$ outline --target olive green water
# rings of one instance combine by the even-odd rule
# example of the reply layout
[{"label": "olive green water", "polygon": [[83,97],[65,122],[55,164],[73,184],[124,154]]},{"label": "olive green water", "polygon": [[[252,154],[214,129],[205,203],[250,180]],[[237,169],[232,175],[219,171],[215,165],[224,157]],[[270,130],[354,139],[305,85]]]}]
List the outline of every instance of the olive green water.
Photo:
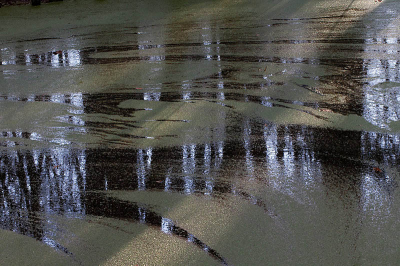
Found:
[{"label": "olive green water", "polygon": [[0,9],[0,157],[0,265],[343,265],[397,265],[400,261],[398,247],[400,236],[399,212],[400,100],[400,7],[396,1],[355,0],[351,1],[247,1],[71,1],[29,6],[4,7]]}]

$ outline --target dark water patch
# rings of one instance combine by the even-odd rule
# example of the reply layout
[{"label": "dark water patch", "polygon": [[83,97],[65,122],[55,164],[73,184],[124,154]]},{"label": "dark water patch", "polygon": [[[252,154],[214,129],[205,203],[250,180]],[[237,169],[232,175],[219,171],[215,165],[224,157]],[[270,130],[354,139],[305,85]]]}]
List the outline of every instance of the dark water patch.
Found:
[{"label": "dark water patch", "polygon": [[311,92],[315,93],[319,95],[323,95],[319,90],[318,88],[309,86],[310,85],[302,84],[302,85],[294,83],[297,85]]},{"label": "dark water patch", "polygon": [[[279,44],[306,44],[310,43],[321,44],[358,44],[371,43],[372,39],[364,40],[366,39],[348,38],[331,38],[327,39],[301,39],[297,40],[293,39],[271,40],[250,40],[228,41],[211,41],[206,44],[209,46],[229,46],[252,45]],[[162,48],[177,48],[200,47],[204,47],[204,42],[199,42],[197,43],[176,43],[154,44],[130,45],[121,45],[105,46],[89,47],[82,49],[81,52],[84,58],[91,56],[89,54],[112,52],[122,52],[142,50],[146,50]],[[377,42],[379,40],[374,40]]]},{"label": "dark water patch", "polygon": [[154,139],[169,138],[175,138],[179,137],[178,135],[168,134],[164,135],[155,136]]},{"label": "dark water patch", "polygon": [[142,128],[139,126],[134,125],[135,123],[135,121],[124,122],[120,121],[110,122],[104,122],[90,121],[86,121],[85,123],[85,127],[93,129],[99,129],[97,130],[110,128],[117,129],[121,129],[138,128]]},{"label": "dark water patch", "polygon": [[347,53],[351,52],[359,54],[365,52],[365,49],[360,47],[355,46],[343,45],[332,45],[331,47],[327,47],[320,50],[322,51],[324,50],[326,51],[339,53],[343,52]]},{"label": "dark water patch", "polygon": [[366,11],[369,9],[365,8],[349,7],[345,9],[342,11],[347,12],[351,11],[360,12]]},{"label": "dark water patch", "polygon": [[275,218],[279,217],[277,213],[273,210],[272,210],[270,206],[268,206],[266,202],[260,198],[253,195],[244,191],[239,190],[234,192],[235,196],[237,196],[248,201],[257,206],[263,209],[265,213],[267,213],[270,217]]},{"label": "dark water patch", "polygon": [[24,131],[2,131],[4,132],[0,132],[0,137],[9,138],[17,138],[30,139],[32,133]]},{"label": "dark water patch", "polygon": [[116,133],[114,131],[113,135],[117,136],[124,139],[146,139],[150,137],[144,136],[139,136],[130,134]]},{"label": "dark water patch", "polygon": [[16,41],[20,43],[27,42],[31,42],[42,41],[55,40],[59,40],[62,38],[54,37],[43,37],[41,38],[28,39]]},{"label": "dark water patch", "polygon": [[273,27],[288,26],[308,24],[307,25],[317,24],[319,27],[322,23],[323,25],[324,26],[328,28],[329,27],[336,26],[340,24],[347,24],[345,25],[352,23],[359,23],[359,20],[355,19],[351,20],[352,19],[347,19],[343,21],[325,21],[321,23],[320,21],[308,20],[295,20],[268,24],[266,25],[259,25],[254,27],[254,28]]},{"label": "dark water patch", "polygon": [[153,120],[147,120],[145,121],[158,122],[182,122],[186,123],[191,122],[187,120],[167,119],[155,119]]},{"label": "dark water patch", "polygon": [[227,104],[224,103],[220,101],[210,100],[205,100],[205,101],[221,105],[221,106],[226,107],[230,109],[235,109],[235,107],[231,105]]},{"label": "dark water patch", "polygon": [[[126,63],[138,61],[160,61],[173,62],[190,61],[211,60],[203,54],[170,54],[166,49],[165,54],[158,56],[141,56],[109,57],[93,57],[93,55],[110,52],[119,53],[117,52],[124,52],[164,48],[163,49],[173,48],[204,47],[204,43],[200,43],[178,43],[134,45],[121,45],[109,46],[87,47],[80,50],[54,50],[39,54],[32,54],[23,52],[15,53],[15,61],[9,61],[8,64],[25,65],[25,66],[42,65],[53,67],[75,67],[87,64],[111,64]],[[301,39],[297,40],[293,39],[275,40],[253,40],[229,41],[214,41],[207,44],[207,46],[216,46],[220,47],[237,46],[263,45],[274,44],[278,45],[317,44],[343,44],[343,46],[337,46],[335,49],[339,51],[353,50],[365,51],[357,46],[363,44],[373,44],[382,43],[381,39],[341,38],[328,38],[324,39]],[[229,62],[239,61],[246,62],[299,63],[306,64],[310,64],[310,59],[314,65],[316,59],[300,58],[286,58],[270,57],[232,55],[220,55],[218,60]],[[387,43],[393,43],[393,40],[386,39]]]},{"label": "dark water patch", "polygon": [[[335,59],[300,58],[269,57],[258,56],[224,55],[220,55],[218,60],[225,62],[257,63],[272,63],[291,64],[322,65],[335,66],[345,64],[349,64],[357,60],[358,61],[363,59],[345,59],[341,58]],[[122,57],[100,58],[95,58],[88,56],[81,57],[84,64],[106,64],[125,63],[139,61],[156,61],[175,62],[192,61],[213,60],[202,54],[169,55],[167,54],[162,56],[157,57],[151,56],[134,56]],[[342,49],[342,47],[338,47],[338,49]]]},{"label": "dark water patch", "polygon": [[103,194],[97,193],[86,193],[85,200],[87,215],[91,215],[103,217],[111,218],[133,222],[138,222],[162,231],[163,233],[184,239],[188,242],[193,244],[205,252],[210,256],[215,259],[223,265],[229,265],[225,259],[218,252],[207,245],[188,231],[176,225],[173,221],[158,214],[144,207],[142,207],[135,203],[104,196]]},{"label": "dark water patch", "polygon": [[[69,66],[78,66],[84,64],[102,64],[121,63],[137,61],[152,61],[157,59],[153,56],[133,56],[125,57],[95,58],[91,56],[95,54],[111,52],[123,52],[155,49],[164,48],[162,49],[175,48],[204,47],[204,43],[168,43],[164,44],[124,45],[88,47],[79,50],[55,50],[40,54],[17,53],[15,64],[20,65],[45,65],[54,67]],[[291,40],[261,40],[221,41],[207,43],[210,46],[240,46],[276,44],[345,44],[349,45],[382,43],[382,40],[378,39],[337,38],[330,38],[326,39],[317,39],[313,40],[309,39]],[[188,55],[172,55],[167,53],[159,57],[164,61],[190,61],[209,60],[203,55],[194,54]],[[253,62],[256,60],[248,58],[245,62]],[[225,61],[229,59],[229,56],[220,60]],[[266,59],[274,63],[275,59]],[[258,60],[263,57],[255,57]],[[386,42],[393,42],[391,39]],[[288,64],[291,59],[288,59]]]},{"label": "dark water patch", "polygon": [[97,93],[95,94],[84,94],[83,99],[84,112],[88,114],[96,114],[119,115],[125,117],[131,117],[135,111],[142,111],[147,110],[142,108],[120,108],[119,104],[127,100],[144,100],[144,93]]},{"label": "dark water patch", "polygon": [[336,16],[321,16],[317,17],[301,18],[278,18],[272,19],[270,20],[277,21],[290,21],[313,20],[327,19],[334,18],[342,18],[345,16],[343,15],[338,15]]},{"label": "dark water patch", "polygon": [[[177,102],[194,103],[197,101],[206,101],[222,105],[231,109],[235,110],[234,106],[227,101],[240,102],[250,102],[262,105],[269,108],[274,107],[294,108],[293,106],[300,106],[308,107],[318,110],[321,108],[325,108],[341,114],[347,115],[352,113],[362,115],[363,105],[361,99],[355,98],[343,103],[313,102],[306,102],[276,98],[267,96],[258,96],[244,93],[229,92],[229,90],[235,90],[240,89],[246,86],[246,90],[256,90],[260,89],[260,84],[256,83],[243,84],[232,82],[225,82],[223,91],[196,91],[192,90],[188,91],[190,97],[185,96],[185,91],[167,92],[114,92],[110,93],[76,94],[32,95],[28,97],[9,95],[0,95],[0,101],[33,102],[50,102],[70,105],[81,110],[82,114],[92,114],[115,115],[123,117],[135,117],[135,112],[144,111],[151,111],[152,101],[148,101],[149,95],[155,94],[156,101],[161,102]],[[305,84],[297,84],[299,87],[320,95],[331,94],[342,94],[347,96],[356,93],[356,91],[343,90],[346,88],[355,89],[362,86],[362,82],[340,75],[327,77],[321,76],[320,82],[324,84],[331,85],[334,81],[336,85],[342,85],[342,92],[338,91],[334,86],[332,90],[327,86],[312,87]],[[85,121],[84,125],[102,128],[135,128],[134,121],[126,121],[119,119],[108,117],[107,122]],[[148,102],[149,108],[121,108],[120,104],[129,100],[135,100]],[[120,88],[113,91],[138,91],[134,88]],[[171,119],[169,122],[188,122],[186,119],[176,121]],[[159,119],[160,122],[167,122],[168,119]],[[292,106],[286,106],[279,103],[294,105]],[[304,110],[295,109],[299,111],[304,112]],[[223,98],[220,97],[223,92]],[[316,116],[318,118],[324,118]]]},{"label": "dark water patch", "polygon": [[[377,39],[345,38],[340,38],[312,39],[301,39],[297,40],[293,39],[271,40],[249,40],[227,41],[211,41],[207,43],[207,46],[229,46],[252,45],[279,44],[347,44],[351,45],[358,44],[372,44],[377,43],[383,41],[381,39]],[[83,58],[88,58],[91,54],[113,52],[122,52],[144,50],[156,49],[161,48],[177,48],[200,47],[204,47],[204,43],[200,42],[196,43],[192,42],[193,43],[176,43],[154,44],[128,45],[99,46],[95,47],[86,47],[81,50],[81,54]]]},{"label": "dark water patch", "polygon": [[291,107],[284,105],[277,104],[273,104],[272,108],[273,107],[278,107],[285,108],[298,111],[298,112],[302,112],[312,116],[318,119],[323,119],[321,120],[329,121],[329,119],[324,116],[320,115],[318,115],[310,111],[306,110],[299,109],[297,108]]},{"label": "dark water patch", "polygon": [[234,68],[223,68],[225,69],[221,69],[218,73],[215,73],[207,77],[203,78],[193,79],[193,81],[195,81],[201,79],[208,79],[206,78],[212,79],[216,79],[220,80],[222,78],[228,78],[232,76],[234,74],[240,71],[240,69]]}]

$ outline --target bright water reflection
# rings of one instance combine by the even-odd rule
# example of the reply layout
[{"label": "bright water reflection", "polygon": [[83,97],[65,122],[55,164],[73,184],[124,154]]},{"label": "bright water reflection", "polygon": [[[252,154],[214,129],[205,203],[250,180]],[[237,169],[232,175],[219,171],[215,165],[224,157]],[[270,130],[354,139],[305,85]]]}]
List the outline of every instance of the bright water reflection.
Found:
[{"label": "bright water reflection", "polygon": [[40,54],[31,54],[26,51],[20,53],[16,51],[9,48],[2,48],[1,51],[0,57],[2,61],[0,65],[9,66],[16,65],[20,65],[27,66],[27,71],[33,71],[29,66],[38,65],[43,65],[56,68],[63,67],[76,67],[82,64],[80,52],[79,50],[73,49],[62,51],[61,50],[55,51],[50,51],[46,53]]}]

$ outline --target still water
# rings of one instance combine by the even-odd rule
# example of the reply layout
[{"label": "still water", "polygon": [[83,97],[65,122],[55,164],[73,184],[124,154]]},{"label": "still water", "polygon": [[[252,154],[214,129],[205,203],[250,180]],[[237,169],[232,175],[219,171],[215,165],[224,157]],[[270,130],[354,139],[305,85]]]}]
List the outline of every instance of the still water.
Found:
[{"label": "still water", "polygon": [[106,1],[66,1],[38,6],[3,7],[0,12],[0,189],[1,265],[39,264],[44,265],[394,265],[399,263],[400,215],[399,173],[400,139],[400,7],[396,1],[377,2],[364,0],[342,1],[214,1],[114,2]]}]

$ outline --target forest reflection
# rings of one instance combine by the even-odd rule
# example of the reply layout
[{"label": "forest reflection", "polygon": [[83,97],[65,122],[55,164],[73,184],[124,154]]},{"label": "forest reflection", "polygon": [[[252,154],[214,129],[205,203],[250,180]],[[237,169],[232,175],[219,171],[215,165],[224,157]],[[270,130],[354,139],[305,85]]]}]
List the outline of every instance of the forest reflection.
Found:
[{"label": "forest reflection", "polygon": [[[281,125],[244,118],[234,128],[226,122],[228,118],[227,112],[221,112],[216,115],[218,127],[209,128],[209,132],[219,132],[219,140],[201,144],[189,143],[173,148],[150,147],[142,149],[103,150],[99,149],[70,149],[66,148],[1,150],[1,223],[4,228],[40,238],[44,238],[43,223],[47,220],[36,217],[53,213],[76,217],[84,217],[88,206],[83,204],[86,191],[127,190],[155,190],[212,196],[231,194],[250,200],[255,198],[242,187],[242,180],[255,180],[302,202],[306,201],[299,193],[320,184],[333,186],[340,181],[331,180],[327,183],[325,175],[330,163],[324,159],[326,154],[344,156],[365,162],[354,177],[362,198],[363,210],[389,200],[393,189],[397,187],[392,170],[398,165],[400,140],[399,135],[368,132],[347,132],[348,138],[344,143],[343,133],[338,130],[317,128],[297,125]],[[113,117],[113,123],[93,123],[88,117],[93,114],[129,116],[138,109],[119,108],[119,103],[130,99],[159,102],[172,102],[196,100],[206,100],[226,106],[225,101],[253,102],[271,108],[283,103],[298,104],[317,108],[317,104],[244,94],[230,91],[229,79],[221,64],[217,64],[219,70],[214,76],[203,78],[216,85],[217,91],[197,91],[200,81],[183,80],[177,92],[162,92],[163,84],[157,87],[149,88],[144,92],[120,93],[101,93],[85,94],[81,93],[37,95],[0,95],[0,101],[15,102],[51,102],[70,106],[68,115],[56,117],[58,121],[67,124],[83,134],[96,134],[97,130],[114,130],[115,120],[120,128],[129,127],[121,118]],[[399,85],[400,79],[400,60],[390,59],[363,60],[362,66],[365,83],[362,87],[362,114],[367,121],[382,128],[390,128],[390,122],[399,121],[400,103]],[[2,65],[27,65],[43,64],[53,67],[77,66],[85,62],[81,57],[82,53],[76,50],[54,51],[38,55],[14,53],[2,48]],[[15,130],[0,132],[1,146],[10,147],[18,146],[19,140],[46,141],[39,133]],[[208,28],[204,26],[203,43],[206,59],[220,61],[219,48],[220,41],[212,42]],[[365,44],[398,44],[398,39],[366,40]],[[61,137],[48,140],[60,144],[70,144],[69,139]],[[358,148],[347,153],[343,143]],[[332,137],[332,147],[325,143],[324,136]],[[154,56],[148,60],[165,61],[166,57]],[[398,53],[396,49],[387,49],[386,54]],[[235,173],[229,178],[225,177],[234,167]],[[149,49],[139,45],[138,50]],[[259,206],[262,199],[255,199]],[[260,90],[266,84],[258,84]],[[314,64],[320,61],[311,60]],[[300,59],[300,63],[308,62]]]},{"label": "forest reflection", "polygon": [[[100,212],[92,205],[99,200],[93,200],[93,191],[126,190],[158,191],[219,197],[230,194],[239,197],[263,208],[268,212],[268,206],[264,199],[252,194],[243,184],[249,182],[263,185],[260,190],[269,189],[288,196],[302,204],[308,204],[307,191],[323,185],[334,190],[342,186],[345,181],[341,178],[328,175],[333,163],[326,159],[326,154],[335,151],[325,149],[325,144],[318,145],[320,136],[333,134],[330,130],[291,126],[280,126],[273,124],[260,124],[245,119],[242,129],[242,142],[220,141],[201,144],[188,144],[177,147],[134,149],[76,149],[60,148],[36,150],[2,150],[0,165],[0,203],[1,227],[44,241],[51,241],[54,214],[74,218],[80,218]],[[385,209],[389,212],[391,195],[397,186],[393,173],[397,170],[400,151],[400,138],[396,135],[369,133],[365,132],[352,135],[351,141],[358,141],[360,149],[349,155],[350,164],[361,159],[362,164],[355,172],[351,186],[356,186],[346,192],[360,198],[361,209],[368,212],[381,212]],[[385,208],[379,207],[383,203]],[[376,170],[378,164],[381,168]]]}]

